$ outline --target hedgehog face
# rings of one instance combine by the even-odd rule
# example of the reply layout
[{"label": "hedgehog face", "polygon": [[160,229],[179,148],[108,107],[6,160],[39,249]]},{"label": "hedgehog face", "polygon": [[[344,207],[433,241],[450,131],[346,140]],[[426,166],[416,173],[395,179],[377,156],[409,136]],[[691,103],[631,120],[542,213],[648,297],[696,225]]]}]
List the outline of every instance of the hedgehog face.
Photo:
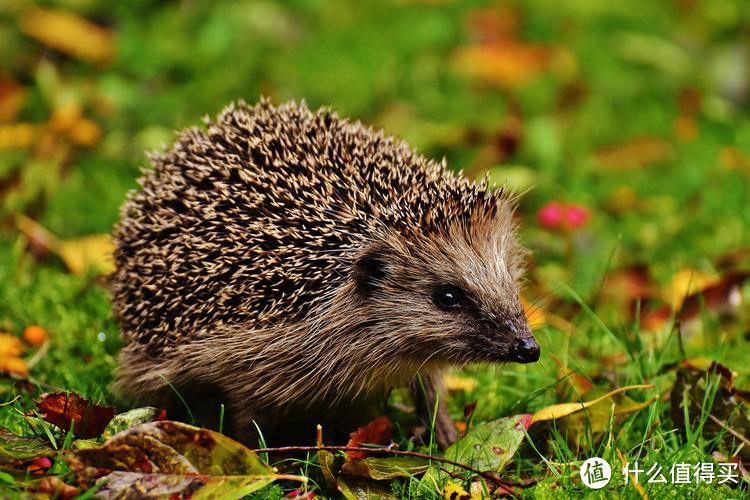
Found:
[{"label": "hedgehog face", "polygon": [[405,351],[412,355],[417,351],[424,359],[457,363],[478,361],[530,363],[538,360],[540,351],[525,318],[518,293],[525,253],[507,228],[483,224],[471,226],[462,226],[440,234],[408,241],[395,237],[373,244],[356,262],[355,280],[359,291],[370,312],[369,321],[386,335],[399,333]]}]

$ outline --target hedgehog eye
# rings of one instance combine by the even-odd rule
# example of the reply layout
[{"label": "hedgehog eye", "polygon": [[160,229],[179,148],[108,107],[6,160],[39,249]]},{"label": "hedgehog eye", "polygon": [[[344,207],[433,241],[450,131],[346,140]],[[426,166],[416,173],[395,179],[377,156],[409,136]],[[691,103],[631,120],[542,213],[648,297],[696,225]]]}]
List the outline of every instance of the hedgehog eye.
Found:
[{"label": "hedgehog eye", "polygon": [[446,284],[438,287],[433,294],[433,302],[441,310],[449,312],[456,311],[464,305],[466,301],[466,297],[463,291],[459,288],[453,285]]}]

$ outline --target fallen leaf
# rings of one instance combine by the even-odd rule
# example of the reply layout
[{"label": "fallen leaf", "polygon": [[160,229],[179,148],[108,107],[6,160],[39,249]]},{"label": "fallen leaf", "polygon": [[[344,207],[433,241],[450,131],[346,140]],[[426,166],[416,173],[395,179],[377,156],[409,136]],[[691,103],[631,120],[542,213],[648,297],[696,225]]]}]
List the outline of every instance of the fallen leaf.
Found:
[{"label": "fallen leaf", "polygon": [[36,141],[42,131],[39,125],[28,123],[15,123],[17,124],[0,125],[0,150],[4,150],[23,149],[28,147]]},{"label": "fallen leaf", "polygon": [[43,394],[37,405],[45,420],[64,431],[70,430],[73,423],[75,435],[84,439],[100,436],[114,416],[116,412],[115,408],[95,404],[72,392],[61,392],[50,394]]},{"label": "fallen leaf", "polygon": [[596,151],[595,156],[600,166],[605,169],[614,170],[627,170],[646,167],[666,161],[672,155],[672,148],[667,142],[662,139],[657,137],[646,136],[632,139],[622,144],[603,148]]},{"label": "fallen leaf", "polygon": [[264,487],[278,479],[306,481],[304,477],[278,475],[252,451],[222,434],[173,421],[159,421],[142,424],[117,434],[105,442],[101,447],[75,451],[68,458],[69,467],[75,474],[82,488],[87,489],[95,485],[99,487],[98,496],[122,498],[127,492],[139,491],[139,498],[190,497],[195,499],[204,498],[240,498]]},{"label": "fallen leaf", "polygon": [[21,340],[15,336],[7,333],[0,333],[0,359],[8,357],[17,357],[21,355],[22,349]]},{"label": "fallen leaf", "polygon": [[[524,438],[526,430],[531,423],[531,414],[521,414],[478,424],[445,451],[444,457],[452,461],[467,465],[482,472],[501,472],[506,465],[513,457]],[[449,475],[454,476],[468,473],[465,469],[446,463],[441,464],[433,463],[425,474],[422,480],[428,483],[441,484]]]},{"label": "fallen leaf", "polygon": [[36,458],[45,457],[54,455],[58,452],[51,447],[50,443],[45,439],[39,437],[33,436],[28,437],[16,435],[7,429],[0,427],[0,465],[6,465],[27,462]]},{"label": "fallen leaf", "polygon": [[71,272],[79,275],[83,275],[92,270],[104,275],[111,274],[115,269],[113,257],[115,247],[110,234],[94,234],[66,240],[61,240],[35,221],[19,213],[16,218],[16,224],[19,230],[28,240],[31,247],[35,254],[42,255],[49,252],[56,254],[61,258]]},{"label": "fallen leaf", "polygon": [[69,11],[37,8],[32,8],[21,14],[18,22],[21,29],[24,33],[45,45],[64,53],[88,62],[101,62],[109,60],[112,56],[114,51],[113,36],[111,32]]},{"label": "fallen leaf", "polygon": [[368,457],[364,459],[359,459],[346,461],[342,466],[341,472],[352,475],[365,477],[376,480],[390,480],[402,477],[408,477],[425,472],[429,464],[427,460],[418,457],[402,456],[394,457]]},{"label": "fallen leaf", "polygon": [[443,377],[443,385],[446,390],[451,391],[462,391],[469,392],[473,391],[476,386],[477,381],[473,377],[461,376],[454,374],[448,374]]},{"label": "fallen leaf", "polygon": [[470,494],[464,490],[462,486],[456,483],[452,482],[447,482],[443,489],[443,496],[444,500],[471,500],[472,498]]},{"label": "fallen leaf", "polygon": [[480,44],[458,48],[454,52],[452,56],[453,65],[458,71],[502,88],[510,89],[519,87],[531,80],[548,67],[551,56],[550,48],[539,45],[525,45],[511,41],[505,40],[491,44]]},{"label": "fallen leaf", "polygon": [[28,365],[23,359],[19,358],[6,358],[0,360],[0,372],[9,373],[7,374],[16,375],[22,377],[26,377],[28,374]]},{"label": "fallen leaf", "polygon": [[154,421],[165,420],[166,414],[165,410],[153,407],[143,407],[134,409],[115,415],[106,426],[102,434],[103,439],[108,439],[118,433],[141,424]]},{"label": "fallen leaf", "polygon": [[663,300],[672,306],[673,310],[679,310],[684,300],[688,297],[703,290],[717,281],[717,276],[693,269],[685,269],[675,273],[672,278],[671,283],[664,291],[662,295]]},{"label": "fallen leaf", "polygon": [[615,395],[626,391],[640,389],[650,389],[655,386],[648,384],[634,385],[619,388],[609,392],[606,394],[593,400],[585,402],[556,404],[544,408],[533,414],[531,421],[534,423],[542,421],[558,419],[580,411],[590,407],[610,398]]},{"label": "fallen leaf", "polygon": [[85,146],[90,146],[97,142],[101,135],[101,131],[97,123],[83,116],[83,110],[79,104],[75,102],[70,102],[57,107],[54,111],[48,123],[50,129],[71,139],[74,143]]},{"label": "fallen leaf", "polygon": [[[350,435],[350,439],[346,446],[349,447],[359,447],[363,444],[386,444],[390,442],[392,431],[392,425],[390,421],[386,416],[381,416],[366,425],[359,428]],[[361,451],[350,451],[346,454],[348,460],[361,459],[366,457],[368,453]]]},{"label": "fallen leaf", "polygon": [[25,89],[7,74],[0,73],[0,123],[13,121],[17,116],[21,110],[25,101],[26,95]]},{"label": "fallen leaf", "polygon": [[58,254],[68,267],[74,274],[83,275],[91,269],[105,275],[111,274],[115,269],[113,255],[115,247],[110,234],[96,234],[60,241],[56,249]]}]

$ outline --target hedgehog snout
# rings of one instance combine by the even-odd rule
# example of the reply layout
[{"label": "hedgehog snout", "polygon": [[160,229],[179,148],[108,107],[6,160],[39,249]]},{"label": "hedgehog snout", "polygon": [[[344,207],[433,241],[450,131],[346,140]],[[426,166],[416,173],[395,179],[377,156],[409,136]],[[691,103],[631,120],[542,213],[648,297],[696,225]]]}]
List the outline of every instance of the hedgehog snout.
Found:
[{"label": "hedgehog snout", "polygon": [[513,319],[509,319],[504,322],[505,329],[509,334],[509,355],[510,361],[521,363],[530,363],[538,361],[540,354],[540,347],[535,339],[529,326],[522,315]]}]

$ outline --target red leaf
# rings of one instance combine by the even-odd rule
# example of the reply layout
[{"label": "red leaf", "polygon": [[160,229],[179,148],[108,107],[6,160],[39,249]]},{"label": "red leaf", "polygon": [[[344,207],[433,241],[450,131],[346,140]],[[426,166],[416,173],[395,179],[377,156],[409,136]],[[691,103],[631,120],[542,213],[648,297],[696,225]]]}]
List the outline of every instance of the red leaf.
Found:
[{"label": "red leaf", "polygon": [[[392,433],[392,425],[390,421],[386,416],[381,416],[366,425],[359,428],[354,432],[350,434],[350,439],[346,447],[360,447],[363,443],[376,444],[386,444],[390,442]],[[349,460],[366,458],[367,453],[360,451],[349,451],[346,458]]]},{"label": "red leaf", "polygon": [[92,438],[101,435],[107,425],[116,413],[116,408],[98,405],[91,402],[74,393],[67,393],[61,392],[52,394],[43,394],[37,405],[45,420],[65,431],[69,430],[74,422],[75,435],[82,438]]}]

